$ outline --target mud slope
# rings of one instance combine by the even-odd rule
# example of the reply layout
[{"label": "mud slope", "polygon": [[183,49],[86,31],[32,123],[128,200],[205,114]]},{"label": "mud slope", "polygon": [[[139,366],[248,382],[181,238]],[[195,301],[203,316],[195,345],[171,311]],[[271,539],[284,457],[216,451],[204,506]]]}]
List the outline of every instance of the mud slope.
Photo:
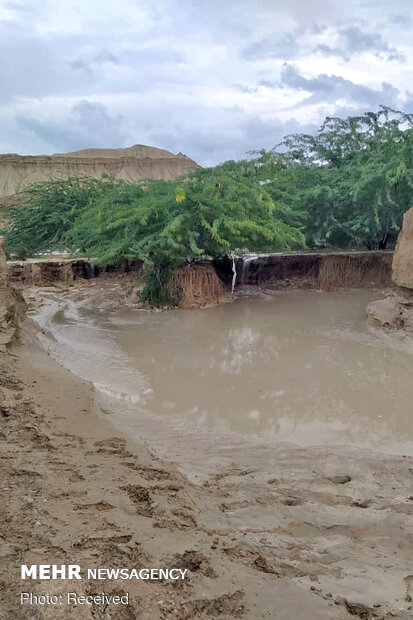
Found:
[{"label": "mud slope", "polygon": [[[23,309],[24,303],[20,295],[16,294],[12,289],[9,283],[9,277],[4,248],[5,242],[4,238],[0,236],[0,353],[5,351],[7,347],[13,339],[17,329],[17,321],[19,312]],[[0,405],[1,403],[1,393],[0,395]]]}]

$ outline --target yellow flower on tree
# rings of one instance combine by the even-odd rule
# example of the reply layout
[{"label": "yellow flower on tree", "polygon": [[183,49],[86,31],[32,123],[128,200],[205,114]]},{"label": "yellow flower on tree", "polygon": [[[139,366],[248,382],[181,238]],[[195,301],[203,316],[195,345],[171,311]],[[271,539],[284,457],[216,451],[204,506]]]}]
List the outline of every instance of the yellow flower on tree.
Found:
[{"label": "yellow flower on tree", "polygon": [[182,187],[178,186],[176,189],[176,202],[179,203],[183,202],[186,198],[186,195],[184,190]]}]

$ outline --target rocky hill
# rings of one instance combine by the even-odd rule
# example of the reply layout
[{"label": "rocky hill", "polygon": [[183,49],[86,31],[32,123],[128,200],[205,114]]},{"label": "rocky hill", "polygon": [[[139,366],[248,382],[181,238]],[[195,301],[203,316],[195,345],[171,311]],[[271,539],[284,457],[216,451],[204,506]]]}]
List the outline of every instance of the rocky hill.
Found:
[{"label": "rocky hill", "polygon": [[0,155],[0,198],[9,202],[11,197],[24,189],[27,185],[37,182],[72,176],[87,176],[95,178],[101,178],[102,174],[107,174],[116,178],[131,181],[138,181],[146,178],[172,180],[185,173],[197,168],[197,163],[180,152],[176,155],[166,150],[142,145],[136,145],[121,149],[103,149],[93,148],[62,154],[31,156],[23,156],[15,154],[6,154]]}]

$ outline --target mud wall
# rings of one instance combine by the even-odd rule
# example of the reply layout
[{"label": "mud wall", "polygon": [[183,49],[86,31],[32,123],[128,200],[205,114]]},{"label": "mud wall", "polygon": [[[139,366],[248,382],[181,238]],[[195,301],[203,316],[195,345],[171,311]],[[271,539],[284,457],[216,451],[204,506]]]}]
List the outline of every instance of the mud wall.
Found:
[{"label": "mud wall", "polygon": [[225,295],[226,291],[223,283],[210,263],[202,264],[190,265],[174,271],[170,280],[170,285],[173,291],[177,291],[179,295],[179,307],[183,309],[190,309],[201,308],[210,305],[217,304]]},{"label": "mud wall", "polygon": [[[250,262],[247,267],[243,266],[243,259],[238,259],[236,263],[237,277],[236,286],[247,285],[259,286],[265,288],[281,288],[286,287],[313,288],[325,290],[334,290],[339,288],[364,287],[378,286],[382,287],[391,286],[392,264],[393,253],[389,251],[375,252],[300,253],[290,254],[276,254],[260,257]],[[232,266],[230,260],[221,260],[214,263],[218,274],[225,283],[230,284],[232,277]]]},{"label": "mud wall", "polygon": [[5,350],[7,346],[13,339],[17,331],[19,311],[23,308],[24,302],[13,291],[10,285],[9,278],[9,270],[7,265],[4,247],[5,241],[3,237],[0,237],[0,352]]},{"label": "mud wall", "polygon": [[[392,264],[393,254],[390,250],[381,252],[315,253],[277,254],[260,257],[250,262],[246,270],[241,259],[236,259],[236,269],[237,273],[236,286],[249,285],[275,289],[289,287],[329,290],[335,290],[339,288],[366,287],[387,287],[392,285]],[[124,261],[121,265],[98,269],[85,259],[75,260],[46,260],[11,261],[9,265],[10,281],[26,285],[38,285],[56,282],[71,282],[77,279],[88,279],[104,274],[116,274],[134,272],[138,274],[142,266],[142,261]],[[232,263],[229,259],[213,260],[213,266],[221,281],[230,288],[232,281]]]},{"label": "mud wall", "polygon": [[70,259],[58,259],[54,258],[49,260],[43,259],[30,259],[23,261],[8,261],[10,281],[17,284],[21,284],[31,286],[52,284],[56,282],[64,282],[69,283],[75,280],[82,279],[91,279],[103,274],[111,274],[115,275],[120,273],[139,272],[143,263],[140,259],[132,261],[126,260],[119,265],[100,268],[96,266],[91,262],[85,259],[80,259],[76,260]]},{"label": "mud wall", "polygon": [[71,282],[77,279],[87,279],[95,275],[93,266],[86,260],[47,260],[29,261],[9,261],[9,277],[11,282],[27,285],[39,285],[57,282]]}]

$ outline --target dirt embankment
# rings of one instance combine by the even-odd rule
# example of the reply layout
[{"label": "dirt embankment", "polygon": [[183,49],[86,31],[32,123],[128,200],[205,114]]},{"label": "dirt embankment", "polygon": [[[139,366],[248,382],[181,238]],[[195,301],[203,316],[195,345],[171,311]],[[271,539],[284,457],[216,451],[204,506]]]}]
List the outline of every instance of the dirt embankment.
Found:
[{"label": "dirt embankment", "polygon": [[174,293],[178,295],[179,299],[179,307],[182,309],[190,309],[201,308],[216,304],[228,297],[228,293],[225,289],[223,282],[219,278],[215,270],[211,264],[205,264],[201,265],[191,265],[174,271],[170,279],[169,285]]},{"label": "dirt embankment", "polygon": [[[236,267],[237,273],[236,286],[245,285],[250,285],[273,289],[288,287],[307,288],[314,288],[328,291],[343,288],[360,288],[379,287],[383,288],[391,285],[391,268],[393,255],[391,251],[372,252],[368,251],[339,251],[322,253],[312,252],[294,252],[290,254],[277,254],[263,255],[251,260],[238,259]],[[232,279],[232,267],[230,261],[216,261],[215,265],[219,275],[229,283]]]},{"label": "dirt embankment", "polygon": [[367,308],[367,313],[368,317],[372,322],[377,323],[387,328],[391,328],[402,329],[407,336],[413,336],[413,208],[404,214],[402,230],[399,235],[393,258],[392,269],[392,281],[397,286],[396,290],[389,293],[385,299],[378,300],[369,304]]},{"label": "dirt embankment", "polygon": [[0,236],[0,352],[5,352],[7,347],[13,340],[18,330],[18,317],[23,315],[24,303],[22,296],[13,290],[9,281],[9,270],[6,262],[5,249],[5,239]]},{"label": "dirt embankment", "polygon": [[[256,286],[264,289],[293,288],[332,290],[343,288],[383,288],[391,286],[392,262],[393,255],[391,251],[383,252],[344,252],[314,253],[307,252],[261,256],[252,260],[236,259],[236,271],[235,288],[242,286]],[[10,277],[13,283],[33,286],[63,282],[107,275],[121,279],[127,273],[138,277],[142,266],[142,260],[124,261],[122,265],[101,270],[86,259],[70,259],[62,257],[9,261]],[[183,306],[189,308],[202,306],[202,299],[206,303],[215,302],[227,292],[231,291],[234,274],[231,259],[219,259],[214,261],[193,264],[176,271],[172,281],[185,298]]]},{"label": "dirt embankment", "polygon": [[78,259],[58,258],[54,257],[51,259],[39,259],[17,260],[8,261],[9,277],[10,282],[14,285],[33,286],[51,285],[56,283],[60,284],[65,283],[69,285],[75,280],[93,278],[95,273],[95,267],[86,259]]}]

